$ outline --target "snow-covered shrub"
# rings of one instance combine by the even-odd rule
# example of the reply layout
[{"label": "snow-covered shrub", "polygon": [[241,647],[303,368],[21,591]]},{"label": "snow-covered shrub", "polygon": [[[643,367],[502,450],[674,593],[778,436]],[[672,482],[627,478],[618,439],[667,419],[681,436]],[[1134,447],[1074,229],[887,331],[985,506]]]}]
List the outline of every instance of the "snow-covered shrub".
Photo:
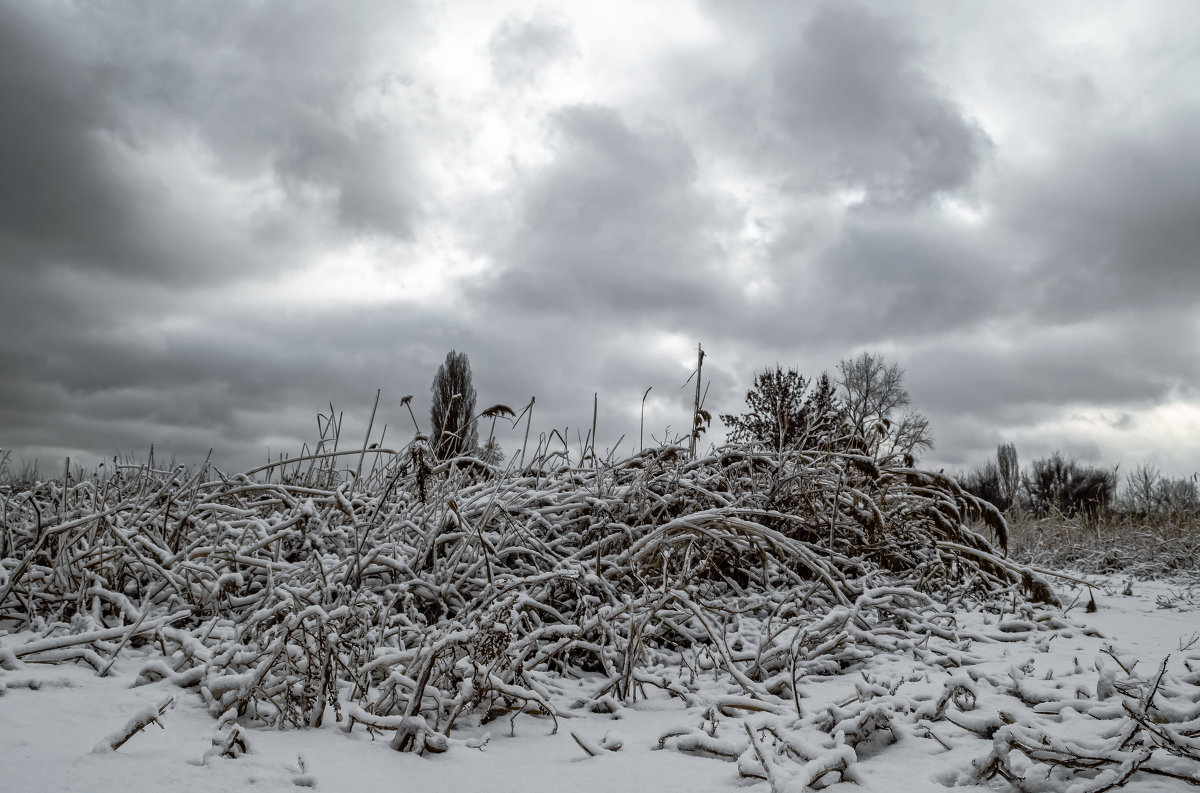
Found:
[{"label": "snow-covered shrub", "polygon": [[[987,540],[966,527],[971,515],[982,514],[1003,541],[1004,518],[943,475],[880,464],[867,456],[821,448],[772,453],[736,444],[695,460],[681,447],[654,448],[617,462],[569,465],[562,455],[537,454],[524,470],[460,457],[438,463],[420,438],[405,450],[372,450],[385,462],[358,476],[344,476],[334,467],[342,453],[323,452],[235,477],[124,467],[103,483],[39,484],[26,491],[1,493],[6,555],[0,562],[0,622],[22,628],[40,620],[46,638],[14,650],[25,660],[82,660],[105,670],[126,646],[153,641],[163,656],[143,669],[142,681],[166,678],[200,692],[222,724],[316,727],[331,716],[345,728],[390,731],[397,749],[439,752],[457,725],[537,713],[554,721],[578,693],[563,681],[586,676],[597,681],[587,707],[610,710],[656,689],[697,705],[696,675],[718,675],[732,687],[718,712],[800,714],[798,679],[851,669],[877,653],[901,654],[950,668],[965,662],[954,620],[940,604],[1053,597],[1040,577],[1005,560]],[[843,767],[854,746],[886,730],[894,711],[836,713],[829,726],[844,737],[815,753],[796,755],[818,776]]]}]

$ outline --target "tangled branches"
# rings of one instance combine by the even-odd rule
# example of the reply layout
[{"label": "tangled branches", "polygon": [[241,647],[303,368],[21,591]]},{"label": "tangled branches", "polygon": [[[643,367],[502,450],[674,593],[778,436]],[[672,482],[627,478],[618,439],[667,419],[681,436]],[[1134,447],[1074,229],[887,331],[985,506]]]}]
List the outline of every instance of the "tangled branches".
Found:
[{"label": "tangled branches", "polygon": [[38,483],[23,492],[0,492],[0,621],[42,636],[9,652],[9,662],[83,660],[104,674],[125,647],[156,643],[162,657],[143,666],[140,681],[167,679],[196,690],[222,724],[318,727],[331,711],[344,730],[391,731],[394,749],[441,752],[456,725],[535,713],[555,721],[564,715],[565,678],[592,678],[597,685],[585,708],[614,708],[657,689],[695,704],[697,673],[721,673],[734,688],[718,708],[775,714],[800,713],[799,680],[846,669],[878,653],[910,654],[949,669],[968,662],[952,617],[937,602],[988,604],[1003,598],[1053,599],[1041,578],[1007,561],[966,525],[971,513],[984,516],[1003,543],[1004,521],[944,476],[904,468],[881,469],[868,457],[819,451],[767,454],[749,447],[727,447],[704,459],[689,460],[679,446],[647,451],[613,465],[506,470],[466,457],[428,466],[420,441],[404,453],[375,450],[392,462],[363,477],[340,480],[328,454],[304,459],[324,465],[276,481],[271,470],[215,480],[179,469],[123,468],[107,479]]},{"label": "tangled branches", "polygon": [[1019,790],[1069,789],[1081,793],[1102,793],[1122,786],[1138,773],[1168,778],[1200,786],[1200,704],[1195,693],[1200,674],[1193,673],[1182,680],[1163,685],[1168,659],[1164,658],[1156,674],[1150,679],[1139,679],[1115,657],[1120,668],[1120,680],[1116,669],[1100,667],[1095,700],[1053,700],[1040,704],[1035,717],[992,727],[993,750],[975,762],[966,776],[973,781],[999,776]]}]

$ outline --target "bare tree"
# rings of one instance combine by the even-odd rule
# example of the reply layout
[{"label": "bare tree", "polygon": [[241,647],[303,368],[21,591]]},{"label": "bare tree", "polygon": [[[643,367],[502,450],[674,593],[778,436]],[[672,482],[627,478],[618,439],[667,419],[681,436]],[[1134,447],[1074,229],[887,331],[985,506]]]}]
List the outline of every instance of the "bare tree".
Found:
[{"label": "bare tree", "polygon": [[934,448],[928,419],[911,408],[911,397],[903,385],[904,371],[895,363],[888,364],[881,355],[864,352],[853,358],[839,362],[840,377],[838,383],[847,417],[855,432],[867,443],[867,451],[884,464],[902,462],[915,463],[921,452]]},{"label": "bare tree", "polygon": [[1126,485],[1121,506],[1123,510],[1144,520],[1151,518],[1184,521],[1192,520],[1200,511],[1200,491],[1197,487],[1200,476],[1174,479],[1163,475],[1158,468],[1148,463],[1141,463],[1126,475]]},{"label": "bare tree", "polygon": [[959,483],[966,491],[991,503],[1003,512],[1018,504],[1022,479],[1018,464],[1017,454],[1014,444],[1000,444],[997,449],[996,460],[987,462],[983,467],[977,467],[962,474],[957,477]]},{"label": "bare tree", "polygon": [[1154,511],[1156,504],[1156,489],[1162,477],[1158,468],[1147,463],[1143,463],[1135,466],[1126,476],[1125,508],[1136,515],[1147,515]]},{"label": "bare tree", "polygon": [[1116,470],[1084,465],[1055,451],[1050,457],[1033,461],[1030,470],[1023,478],[1023,485],[1032,511],[1038,515],[1046,515],[1057,509],[1069,517],[1079,515],[1091,520],[1096,520],[1108,509],[1116,492],[1117,482]]},{"label": "bare tree", "polygon": [[432,384],[431,420],[434,437],[433,452],[438,459],[446,459],[474,451],[478,444],[478,430],[474,420],[476,397],[468,356],[453,350],[447,354],[445,362],[439,367]]}]

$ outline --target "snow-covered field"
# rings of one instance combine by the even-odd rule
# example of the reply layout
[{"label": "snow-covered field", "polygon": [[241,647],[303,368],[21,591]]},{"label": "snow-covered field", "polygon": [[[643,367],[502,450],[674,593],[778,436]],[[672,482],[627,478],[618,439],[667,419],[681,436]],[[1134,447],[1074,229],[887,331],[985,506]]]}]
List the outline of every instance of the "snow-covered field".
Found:
[{"label": "snow-covered field", "polygon": [[[315,730],[238,729],[247,750],[225,757],[213,741],[230,743],[232,724],[222,730],[197,692],[164,679],[137,686],[138,673],[160,653],[154,644],[124,650],[106,678],[88,665],[24,663],[14,658],[16,648],[37,637],[32,633],[0,635],[0,786],[2,791],[163,791],[290,790],[303,785],[326,791],[732,791],[802,790],[805,781],[834,790],[902,791],[1012,789],[1002,770],[978,781],[979,771],[1005,739],[1037,741],[1051,760],[1053,751],[1147,763],[1123,785],[1129,791],[1187,790],[1200,782],[1200,589],[1194,581],[1133,582],[1093,579],[1097,611],[1087,612],[1088,590],[1061,589],[1067,612],[1015,604],[1012,614],[958,614],[957,639],[937,656],[957,660],[938,665],[918,648],[905,653],[881,653],[838,673],[799,679],[800,713],[756,711],[723,674],[690,681],[697,705],[647,686],[646,697],[607,713],[579,705],[593,697],[596,679],[578,679],[578,703],[559,691],[559,720],[523,713],[455,731],[444,753],[420,755],[390,749],[391,731],[370,732],[360,724],[348,735],[331,715]],[[1029,790],[1101,790],[1122,780],[1066,767],[1031,768],[1028,752],[999,752]],[[154,715],[169,701],[158,720],[114,750],[109,747],[138,717]],[[792,741],[794,754],[810,761],[780,763],[777,740]],[[1154,729],[1177,741],[1174,749],[1154,749]]]}]

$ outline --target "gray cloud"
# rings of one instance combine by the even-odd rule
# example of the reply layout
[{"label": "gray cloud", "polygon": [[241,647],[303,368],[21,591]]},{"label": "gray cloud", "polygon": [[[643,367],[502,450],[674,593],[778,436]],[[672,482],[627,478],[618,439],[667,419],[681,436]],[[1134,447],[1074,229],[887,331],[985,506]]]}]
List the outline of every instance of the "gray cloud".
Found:
[{"label": "gray cloud", "polygon": [[1200,158],[1193,140],[1200,104],[1161,120],[1153,135],[1119,128],[1066,149],[1050,167],[1021,175],[1004,186],[999,194],[1003,222],[1012,234],[1029,240],[1029,281],[1036,290],[1032,308],[1045,320],[1071,320],[1096,314],[1144,310],[1153,305],[1183,310],[1200,304],[1200,184]]},{"label": "gray cloud", "polygon": [[350,13],[336,7],[290,2],[266,8],[235,3],[197,7],[167,3],[151,4],[135,15],[117,18],[101,9],[86,21],[101,33],[103,46],[128,54],[103,68],[104,83],[132,138],[181,135],[196,135],[215,159],[214,165],[235,180],[273,175],[293,200],[309,197],[332,204],[338,220],[351,228],[401,236],[409,234],[414,209],[412,164],[399,142],[403,137],[403,121],[355,105],[384,92],[403,94],[411,85],[410,74],[378,68],[372,60],[380,47],[402,45],[402,53],[423,42],[423,25],[406,4],[362,3]]},{"label": "gray cloud", "polygon": [[[1136,417],[1174,399],[1194,400],[1200,391],[1200,328],[1195,319],[1200,303],[1199,239],[1193,217],[1200,217],[1200,163],[1185,138],[1187,112],[1172,109],[1148,135],[1133,127],[1111,126],[1061,149],[1051,163],[1014,170],[991,194],[995,208],[973,243],[978,254],[989,253],[1004,277],[987,290],[979,322],[963,327],[968,333],[959,339],[926,337],[902,349],[920,403],[934,419],[941,443],[937,456],[958,467],[987,458],[998,442],[1020,439],[1028,456],[1042,455],[1057,447],[1093,462],[1116,462],[1117,448],[1099,446],[1094,438],[1038,429],[1082,411],[1092,416],[1112,415],[1107,428],[1136,448],[1150,430]],[[1179,449],[1162,451],[1167,466],[1189,465],[1186,438]]]},{"label": "gray cloud", "polygon": [[313,410],[328,401],[361,400],[378,373],[406,357],[377,344],[365,355],[343,355],[367,331],[415,335],[399,317],[435,324],[410,307],[391,318],[358,311],[364,326],[350,329],[336,311],[302,320],[271,300],[270,277],[308,264],[325,246],[367,237],[410,239],[420,212],[421,178],[411,153],[412,128],[424,122],[429,98],[413,87],[401,59],[378,60],[380,48],[421,43],[424,24],[403,5],[363,4],[351,12],[294,2],[259,8],[235,3],[48,6],[2,3],[0,9],[0,182],[0,367],[22,373],[0,386],[0,446],[28,455],[101,457],[160,445],[196,459],[215,446],[219,458],[242,465],[260,459],[269,437],[310,438]]},{"label": "gray cloud", "polygon": [[578,54],[574,35],[567,24],[553,15],[547,14],[528,18],[510,15],[495,30],[487,43],[493,77],[503,85],[529,85],[537,82],[545,70]]},{"label": "gray cloud", "polygon": [[[929,409],[944,413],[952,410],[994,424],[1032,424],[1056,407],[1090,405],[1103,406],[1144,406],[1156,404],[1175,391],[1200,379],[1199,331],[1184,320],[1172,317],[1155,322],[1148,319],[1134,327],[1119,323],[1096,322],[1058,328],[1011,325],[998,329],[993,337],[969,336],[957,342],[946,340],[912,352],[910,365],[916,387],[925,395],[923,402]],[[957,378],[952,388],[943,387],[953,377]]]},{"label": "gray cloud", "polygon": [[[706,121],[723,134],[723,145],[739,152],[789,191],[819,193],[833,189],[862,191],[867,204],[899,208],[911,207],[968,187],[990,148],[987,136],[926,73],[921,62],[921,46],[898,20],[884,17],[853,3],[824,3],[813,11],[801,4],[785,10],[766,3],[744,7],[721,5],[718,14],[751,31],[763,53],[742,73],[726,74],[707,66],[688,70],[686,80],[704,81],[687,89],[711,108]],[[714,102],[712,89],[700,86],[715,83],[720,99]]]},{"label": "gray cloud", "polygon": [[41,20],[35,19],[36,8],[7,4],[0,8],[0,107],[0,170],[5,176],[0,183],[0,247],[5,269],[30,266],[39,260],[70,261],[87,255],[116,263],[127,257],[136,262],[146,255],[131,228],[143,196],[125,184],[105,155],[105,142],[101,134],[109,121],[105,107],[89,91],[86,81],[66,63]]},{"label": "gray cloud", "polygon": [[1093,417],[1110,416],[1104,423],[1135,446],[1147,430],[1133,417],[1177,397],[1195,399],[1200,378],[1200,330],[1188,315],[1169,314],[1099,317],[1074,325],[1041,326],[1010,319],[990,327],[991,333],[978,332],[956,340],[937,340],[906,351],[903,357],[915,403],[933,419],[939,443],[935,458],[957,468],[989,458],[998,443],[1018,441],[1023,454],[1037,456],[1059,448],[1093,462],[1114,461],[1115,448],[1101,448],[1093,438],[1059,431],[1048,434],[1044,427],[1084,411]]},{"label": "gray cloud", "polygon": [[[315,414],[331,401],[349,414],[354,433],[362,434],[374,389],[382,388],[386,399],[380,413],[411,438],[410,419],[397,403],[406,392],[425,404],[432,372],[455,338],[469,337],[440,316],[411,307],[386,304],[356,310],[352,319],[336,306],[292,316],[283,311],[254,312],[252,302],[190,295],[191,310],[203,309],[194,322],[175,323],[190,308],[165,291],[144,301],[142,316],[113,328],[104,317],[87,317],[65,325],[60,336],[51,322],[39,325],[43,343],[23,349],[13,340],[0,345],[0,356],[22,366],[22,376],[0,384],[0,426],[6,427],[2,448],[49,452],[51,457],[67,453],[88,464],[115,453],[144,452],[152,444],[191,460],[202,459],[211,447],[220,464],[244,467],[263,460],[267,447],[296,454],[302,442],[315,439]],[[84,308],[101,290],[85,282],[75,294],[57,287],[51,297],[25,293],[42,304]],[[395,340],[425,338],[429,343],[396,345]]]},{"label": "gray cloud", "polygon": [[672,129],[652,126],[633,128],[615,110],[594,104],[560,108],[548,122],[554,153],[553,161],[523,178],[517,225],[504,248],[490,252],[501,268],[487,279],[479,294],[496,305],[591,319],[601,314],[673,330],[686,323],[688,313],[717,302],[722,275],[715,233],[733,220],[730,209],[697,185],[697,164],[686,142]]},{"label": "gray cloud", "polygon": [[920,215],[901,218],[857,211],[846,218],[835,237],[821,247],[785,239],[773,248],[772,265],[783,303],[776,306],[777,330],[810,335],[828,331],[843,348],[887,342],[906,343],[973,327],[1006,310],[1003,299],[997,300],[1010,286],[1011,277],[997,253],[989,249],[976,234],[965,232],[940,218]]},{"label": "gray cloud", "polygon": [[[0,6],[0,101],[6,109],[0,124],[0,167],[7,176],[0,188],[0,247],[9,268],[54,262],[138,277],[193,280],[210,274],[230,275],[281,266],[276,262],[295,258],[301,228],[324,224],[350,232],[409,238],[419,211],[417,170],[406,148],[403,124],[393,118],[356,110],[354,103],[389,76],[370,73],[366,58],[384,31],[419,32],[416,20],[392,3],[354,14],[299,3],[260,9],[239,4],[50,7]],[[215,210],[209,189],[254,190],[262,198],[230,217],[231,205]],[[196,165],[198,157],[224,183],[219,189]],[[282,208],[270,198],[270,184],[283,192]],[[279,225],[287,217],[292,239],[280,238]]]}]

